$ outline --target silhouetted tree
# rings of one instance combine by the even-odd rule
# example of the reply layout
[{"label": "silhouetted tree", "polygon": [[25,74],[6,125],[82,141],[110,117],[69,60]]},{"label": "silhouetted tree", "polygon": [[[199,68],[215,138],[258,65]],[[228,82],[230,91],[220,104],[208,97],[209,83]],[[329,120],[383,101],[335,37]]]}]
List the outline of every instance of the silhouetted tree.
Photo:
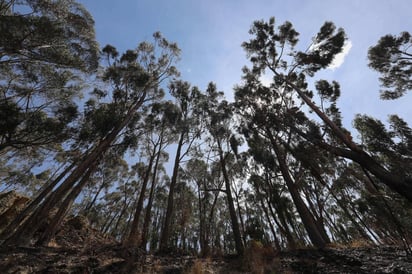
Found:
[{"label": "silhouetted tree", "polygon": [[412,53],[411,49],[412,43],[412,38],[409,32],[402,32],[397,36],[388,34],[380,38],[377,44],[369,49],[368,54],[369,62],[369,66],[381,74],[380,81],[385,89],[381,91],[381,98],[387,100],[396,99],[402,96],[407,92],[412,89]]}]

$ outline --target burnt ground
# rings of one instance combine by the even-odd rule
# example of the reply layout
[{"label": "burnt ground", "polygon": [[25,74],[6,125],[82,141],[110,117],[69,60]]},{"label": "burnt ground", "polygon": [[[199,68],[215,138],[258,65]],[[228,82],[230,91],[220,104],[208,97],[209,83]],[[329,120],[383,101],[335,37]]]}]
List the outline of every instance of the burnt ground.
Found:
[{"label": "burnt ground", "polygon": [[145,254],[139,251],[125,250],[118,244],[108,244],[100,246],[86,248],[58,247],[41,247],[37,248],[19,247],[0,250],[0,273],[412,273],[412,259],[407,257],[401,248],[390,246],[371,247],[344,249],[326,249],[322,250],[304,249],[284,252],[250,262],[247,258],[226,257],[201,259],[191,256],[157,256]]},{"label": "burnt ground", "polygon": [[[343,247],[339,248],[327,248],[320,250],[311,248],[276,252],[259,244],[252,244],[246,249],[244,257],[227,256],[204,258],[198,258],[194,256],[184,256],[180,254],[159,255],[147,254],[141,250],[124,248],[114,239],[101,233],[89,226],[87,219],[80,216],[67,218],[62,227],[48,247],[0,246],[0,274],[13,273],[80,273],[84,274],[95,273],[209,273],[336,273],[412,273],[412,256],[407,256],[405,251],[402,247],[394,246],[366,246],[354,248]],[[16,203],[21,207],[26,201],[17,203],[16,196],[8,195],[14,199],[0,199],[0,208],[7,208],[0,211],[0,224],[4,224],[6,219],[10,221],[17,211]]]}]

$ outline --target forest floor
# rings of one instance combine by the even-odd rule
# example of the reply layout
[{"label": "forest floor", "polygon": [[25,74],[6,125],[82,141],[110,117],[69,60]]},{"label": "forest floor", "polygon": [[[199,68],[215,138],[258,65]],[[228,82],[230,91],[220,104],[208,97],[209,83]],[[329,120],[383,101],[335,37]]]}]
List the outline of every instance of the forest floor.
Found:
[{"label": "forest floor", "polygon": [[260,245],[252,244],[247,248],[243,257],[227,256],[200,258],[193,256],[183,256],[178,254],[162,255],[147,254],[137,249],[125,249],[119,243],[89,226],[86,218],[77,216],[66,219],[61,229],[48,247],[24,247],[18,246],[8,247],[0,246],[0,273],[127,273],[206,273],[210,274],[215,273],[412,273],[412,256],[407,256],[403,247],[393,246],[331,247],[320,250],[312,248],[275,252]]},{"label": "forest floor", "polygon": [[351,248],[302,249],[271,253],[259,252],[259,249],[246,250],[246,256],[239,258],[232,256],[214,257],[204,259],[193,256],[172,255],[160,256],[146,254],[139,250],[126,249],[112,239],[102,235],[97,231],[85,225],[82,218],[76,217],[68,220],[49,247],[4,247],[0,249],[0,273],[366,273],[412,273],[412,258],[407,256],[402,248],[394,246],[382,246]]}]

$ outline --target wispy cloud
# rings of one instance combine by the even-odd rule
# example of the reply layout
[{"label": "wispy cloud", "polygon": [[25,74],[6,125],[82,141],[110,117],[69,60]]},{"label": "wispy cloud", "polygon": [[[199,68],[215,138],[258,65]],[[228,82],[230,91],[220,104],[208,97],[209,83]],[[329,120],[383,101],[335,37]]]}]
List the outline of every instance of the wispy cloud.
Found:
[{"label": "wispy cloud", "polygon": [[346,56],[349,52],[352,47],[352,43],[349,39],[344,45],[341,53],[337,54],[332,62],[328,67],[329,69],[334,70],[342,65]]}]

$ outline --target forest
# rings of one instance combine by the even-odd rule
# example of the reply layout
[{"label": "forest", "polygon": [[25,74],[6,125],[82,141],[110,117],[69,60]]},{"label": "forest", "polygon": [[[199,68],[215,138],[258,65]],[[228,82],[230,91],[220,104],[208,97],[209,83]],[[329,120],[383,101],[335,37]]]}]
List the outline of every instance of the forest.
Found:
[{"label": "forest", "polygon": [[[170,41],[159,32],[154,33],[152,40],[144,41],[124,52],[118,52],[115,45],[100,45],[96,41],[93,16],[81,5],[74,1],[24,0],[0,0],[0,196],[14,191],[28,198],[19,212],[10,218],[8,210],[0,212],[0,246],[49,246],[68,216],[84,216],[92,228],[117,240],[123,247],[140,249],[153,254],[181,253],[202,256],[229,254],[243,255],[252,241],[279,251],[306,247],[323,248],[333,245],[398,245],[411,255],[412,209],[412,130],[404,119],[395,113],[383,121],[367,115],[357,115],[352,123],[353,128],[345,128],[342,123],[343,114],[339,108],[340,86],[339,82],[320,79],[317,73],[329,66],[348,38],[344,30],[326,21],[313,36],[313,45],[299,45],[299,33],[290,22],[278,22],[273,18],[251,22],[250,39],[241,44],[249,61],[240,72],[242,79],[234,89],[234,100],[229,102],[212,78],[206,89],[202,90],[181,78],[176,66],[181,52],[177,43]],[[386,34],[370,46],[367,57],[370,69],[378,71],[381,90],[374,93],[383,100],[400,100],[412,87],[412,36],[408,31],[398,34]],[[263,77],[270,78],[270,83],[262,82]]]}]

